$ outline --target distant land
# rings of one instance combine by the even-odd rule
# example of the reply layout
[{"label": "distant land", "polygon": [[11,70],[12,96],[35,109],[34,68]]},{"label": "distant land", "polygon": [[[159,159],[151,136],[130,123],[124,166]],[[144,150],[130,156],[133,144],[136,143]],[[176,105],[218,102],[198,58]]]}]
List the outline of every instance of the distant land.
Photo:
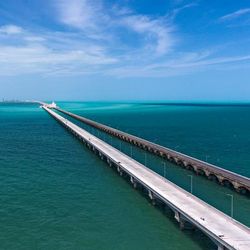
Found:
[{"label": "distant land", "polygon": [[[175,106],[250,106],[250,101],[232,101],[234,102],[226,101],[195,101],[191,102],[183,101],[143,101],[138,101],[134,100],[130,101],[98,101],[92,100],[94,101],[85,100],[87,101],[81,100],[76,100],[78,101],[72,100],[65,101],[63,100],[58,100],[54,102],[68,102],[68,103],[72,102],[85,103],[109,103],[113,104],[122,103],[128,104],[127,103],[131,104],[154,105]],[[33,102],[36,100],[31,100],[11,99],[5,99],[3,98],[0,102],[1,103],[22,103]],[[46,102],[52,102],[47,100],[46,100]]]}]

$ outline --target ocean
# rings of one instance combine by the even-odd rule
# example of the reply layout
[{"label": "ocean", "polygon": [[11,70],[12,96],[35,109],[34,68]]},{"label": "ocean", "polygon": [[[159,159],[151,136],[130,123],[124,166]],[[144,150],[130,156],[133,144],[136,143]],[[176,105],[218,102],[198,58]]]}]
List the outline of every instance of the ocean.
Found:
[{"label": "ocean", "polygon": [[[0,249],[106,249],[174,249],[215,249],[213,244],[201,234],[180,230],[171,213],[164,213],[150,204],[146,199],[91,152],[36,104],[1,103],[0,108],[0,220],[1,224]],[[67,110],[190,155],[246,176],[250,177],[250,159],[249,155],[250,135],[250,106],[182,105],[167,105],[163,103],[104,103],[58,102],[59,106]],[[165,177],[185,189],[190,190],[190,175],[193,174],[193,194],[224,212],[230,214],[230,194],[234,195],[234,218],[250,227],[250,198],[233,191],[170,163],[166,162]],[[87,126],[76,120],[74,122],[130,155],[160,174],[164,175],[162,159],[138,149]]]}]

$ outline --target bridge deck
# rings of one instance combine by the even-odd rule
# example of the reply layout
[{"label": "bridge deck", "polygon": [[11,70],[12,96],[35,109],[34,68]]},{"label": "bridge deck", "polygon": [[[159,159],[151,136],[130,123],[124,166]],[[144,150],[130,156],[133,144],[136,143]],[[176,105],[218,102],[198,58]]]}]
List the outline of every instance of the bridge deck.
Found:
[{"label": "bridge deck", "polygon": [[183,217],[201,230],[216,242],[229,249],[239,249],[246,250],[250,249],[250,232],[249,228],[234,220],[230,217],[211,206],[189,193],[177,186],[128,156],[81,128],[46,107],[43,108],[52,115],[56,119],[71,130],[76,134],[95,148],[118,166],[124,171],[134,178],[149,190],[157,197],[163,201],[172,209],[180,213]]}]

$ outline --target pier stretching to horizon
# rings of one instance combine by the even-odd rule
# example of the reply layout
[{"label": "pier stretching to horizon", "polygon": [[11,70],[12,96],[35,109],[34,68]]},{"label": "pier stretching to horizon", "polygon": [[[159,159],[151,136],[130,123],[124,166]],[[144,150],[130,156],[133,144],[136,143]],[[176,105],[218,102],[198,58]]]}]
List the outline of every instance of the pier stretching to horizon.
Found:
[{"label": "pier stretching to horizon", "polygon": [[159,203],[169,208],[173,211],[175,219],[178,221],[181,229],[197,228],[210,238],[218,247],[218,249],[243,249],[241,250],[250,249],[250,233],[249,228],[240,223],[222,212],[213,207],[164,178],[140,163],[83,129],[58,114],[52,110],[53,107],[49,108],[48,105],[41,104],[44,110],[45,110],[53,117],[73,134],[103,160],[107,162],[109,166],[115,168],[121,176],[128,178],[134,188],[143,189],[147,194],[154,205]]},{"label": "pier stretching to horizon", "polygon": [[219,167],[204,161],[195,158],[179,152],[168,148],[133,135],[127,133],[111,127],[94,121],[62,109],[56,106],[51,106],[56,110],[80,121],[84,123],[100,130],[104,132],[136,146],[142,149],[165,159],[176,165],[181,166],[196,173],[196,174],[204,176],[211,180],[216,180],[220,185],[231,186],[238,192],[245,194],[250,194],[250,178],[246,177],[225,169]]}]

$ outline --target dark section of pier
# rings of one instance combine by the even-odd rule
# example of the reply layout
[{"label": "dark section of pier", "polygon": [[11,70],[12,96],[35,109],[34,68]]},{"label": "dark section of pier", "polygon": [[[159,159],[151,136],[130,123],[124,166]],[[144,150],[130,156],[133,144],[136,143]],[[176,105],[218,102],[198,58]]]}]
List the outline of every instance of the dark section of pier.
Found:
[{"label": "dark section of pier", "polygon": [[227,186],[231,186],[238,192],[245,194],[250,194],[250,179],[246,177],[227,170],[195,158],[173,150],[151,142],[133,135],[124,132],[102,124],[78,115],[72,113],[57,107],[55,107],[56,110],[96,128],[118,138],[122,140],[130,143],[144,150],[159,156],[169,161],[192,171],[198,174],[206,177],[211,180],[216,180],[219,184]]}]

